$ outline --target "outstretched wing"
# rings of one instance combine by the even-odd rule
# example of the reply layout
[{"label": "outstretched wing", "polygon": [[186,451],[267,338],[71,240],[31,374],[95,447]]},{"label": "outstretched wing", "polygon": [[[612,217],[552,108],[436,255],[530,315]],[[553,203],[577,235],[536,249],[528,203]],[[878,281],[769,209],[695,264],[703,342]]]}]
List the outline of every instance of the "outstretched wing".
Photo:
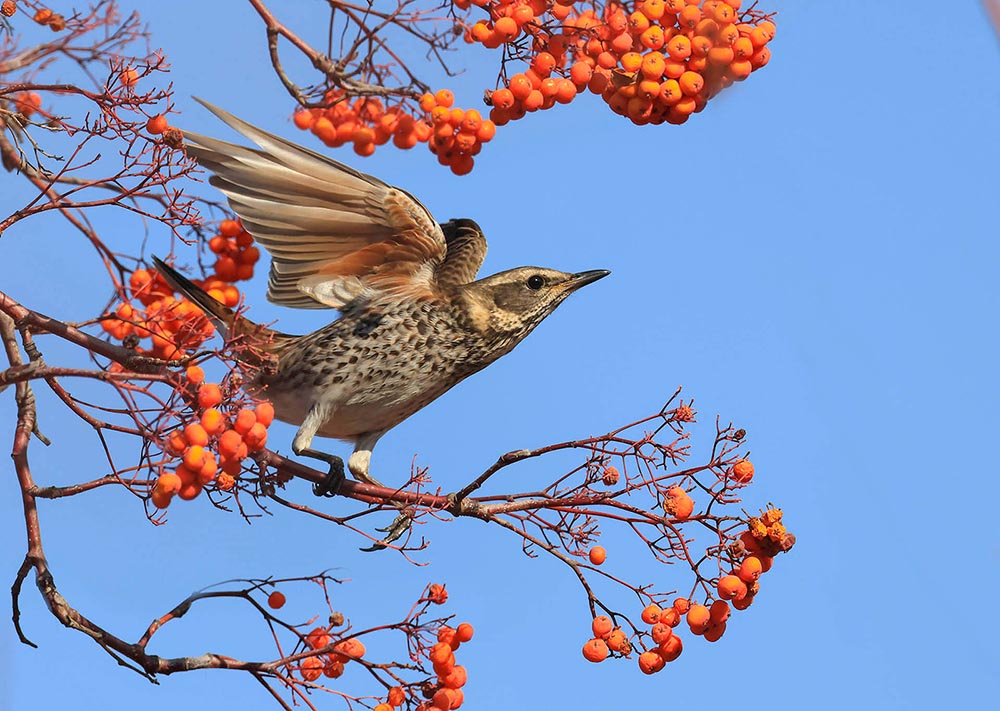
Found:
[{"label": "outstretched wing", "polygon": [[209,182],[223,192],[249,232],[272,254],[272,262],[267,297],[274,303],[303,308],[340,308],[360,296],[390,293],[412,298],[436,296],[436,270],[446,262],[448,248],[445,233],[424,206],[404,191],[256,127],[208,103],[201,101],[217,117],[261,148],[255,149],[184,131],[187,152],[214,175]]},{"label": "outstretched wing", "polygon": [[443,286],[453,286],[466,284],[474,281],[487,253],[487,245],[484,234],[477,223],[468,219],[454,219],[440,225],[446,240],[447,252],[445,261],[437,268],[436,277],[439,284]]}]

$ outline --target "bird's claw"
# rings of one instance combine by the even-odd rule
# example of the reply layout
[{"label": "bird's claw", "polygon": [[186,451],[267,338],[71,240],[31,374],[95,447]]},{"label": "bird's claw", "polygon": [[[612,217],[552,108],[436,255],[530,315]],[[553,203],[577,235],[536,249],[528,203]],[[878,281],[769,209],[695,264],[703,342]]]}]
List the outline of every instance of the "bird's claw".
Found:
[{"label": "bird's claw", "polygon": [[313,488],[313,492],[315,496],[332,497],[338,495],[346,478],[343,459],[334,455],[326,455],[315,457],[327,462],[329,466],[327,477],[321,482],[314,483]]},{"label": "bird's claw", "polygon": [[404,535],[410,528],[412,524],[413,518],[408,512],[401,512],[388,527],[375,530],[386,534],[381,540],[368,547],[359,549],[364,552],[372,552],[384,549]]}]

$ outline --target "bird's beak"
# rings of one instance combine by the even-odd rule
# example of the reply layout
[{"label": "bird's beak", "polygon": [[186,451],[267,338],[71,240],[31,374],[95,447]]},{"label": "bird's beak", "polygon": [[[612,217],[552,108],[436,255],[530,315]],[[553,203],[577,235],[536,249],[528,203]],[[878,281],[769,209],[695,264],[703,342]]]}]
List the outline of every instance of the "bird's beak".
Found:
[{"label": "bird's beak", "polygon": [[566,283],[568,290],[573,291],[607,276],[611,273],[609,270],[591,270],[573,274]]}]

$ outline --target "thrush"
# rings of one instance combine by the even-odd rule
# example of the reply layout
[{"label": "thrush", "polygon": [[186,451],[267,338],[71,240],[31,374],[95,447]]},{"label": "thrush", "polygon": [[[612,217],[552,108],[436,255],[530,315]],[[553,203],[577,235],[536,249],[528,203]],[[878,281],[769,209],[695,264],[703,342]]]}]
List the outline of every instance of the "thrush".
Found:
[{"label": "thrush", "polygon": [[508,353],[574,291],[609,274],[605,269],[572,273],[537,267],[520,267],[476,280],[488,248],[482,231],[472,219],[455,219],[439,224],[417,199],[403,190],[256,127],[203,101],[217,117],[260,148],[250,148],[183,130],[187,153],[213,174],[208,182],[223,192],[245,228],[272,256],[266,297],[276,304],[299,308],[340,310],[339,318],[307,335],[291,336],[253,323],[225,306],[159,259],[156,266],[171,285],[201,307],[225,338],[241,337],[253,343],[243,351],[257,365],[245,386],[272,402],[277,419],[298,426],[291,450],[329,463],[334,492],[344,478],[342,459],[312,448],[314,436],[345,440],[355,445],[347,466],[356,480],[379,484],[369,473],[372,448],[386,432],[468,377]]}]

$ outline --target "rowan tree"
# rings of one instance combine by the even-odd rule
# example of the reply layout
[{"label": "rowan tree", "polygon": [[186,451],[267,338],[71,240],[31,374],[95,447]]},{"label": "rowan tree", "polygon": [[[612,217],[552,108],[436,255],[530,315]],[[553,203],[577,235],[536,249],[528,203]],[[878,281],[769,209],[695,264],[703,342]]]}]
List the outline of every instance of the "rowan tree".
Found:
[{"label": "rowan tree", "polygon": [[[766,587],[765,576],[777,557],[795,544],[777,507],[745,512],[739,502],[755,476],[743,430],[717,419],[714,434],[696,457],[690,432],[697,412],[678,390],[654,411],[605,434],[500,454],[495,463],[455,492],[438,489],[426,468],[415,467],[399,489],[346,481],[334,513],[285,493],[293,477],[321,484],[327,475],[277,453],[288,444],[268,439],[274,409],[241,391],[247,342],[220,340],[198,308],[179,295],[149,265],[153,250],[188,268],[212,297],[241,308],[241,284],[253,278],[262,253],[217,193],[195,180],[200,171],[185,154],[167,62],[137,14],[105,0],[84,8],[20,0],[6,0],[0,66],[0,152],[8,181],[27,181],[33,197],[0,220],[0,238],[51,213],[96,251],[105,270],[92,279],[108,292],[107,306],[86,322],[70,323],[32,309],[32,294],[0,294],[0,335],[7,362],[0,374],[0,392],[16,401],[11,468],[24,504],[26,552],[13,584],[12,615],[20,642],[33,644],[18,605],[31,578],[54,616],[71,629],[84,633],[120,663],[149,678],[219,667],[252,675],[283,708],[322,703],[314,691],[326,690],[352,707],[446,709],[461,706],[467,673],[459,646],[473,641],[473,626],[446,612],[447,581],[431,581],[392,618],[361,629],[336,603],[336,579],[327,573],[229,582],[190,595],[143,630],[111,630],[59,593],[56,565],[47,559],[38,499],[57,501],[111,488],[136,502],[152,525],[170,525],[170,510],[208,499],[217,515],[253,515],[283,506],[372,544],[380,540],[375,523],[405,507],[415,522],[406,536],[377,555],[402,555],[417,562],[433,554],[432,536],[447,535],[467,517],[480,519],[543,564],[561,565],[578,584],[581,651],[586,660],[633,663],[650,675],[679,659],[685,643],[715,642]],[[330,24],[331,45],[317,50],[280,19],[280,4],[249,0],[246,7],[263,21],[274,75],[287,90],[293,122],[331,149],[349,145],[359,157],[390,143],[403,150],[422,143],[456,174],[464,174],[499,127],[543,109],[565,110],[587,92],[648,131],[668,131],[707,107],[714,96],[767,64],[775,25],[766,11],[739,1],[645,0],[638,2],[524,0],[430,3],[400,0],[370,7],[332,0],[322,21]],[[276,649],[269,660],[235,659],[224,651],[165,659],[155,653],[157,633],[209,598],[251,606]],[[49,389],[68,415],[88,424],[107,471],[69,484],[50,485],[51,473],[32,468],[32,448],[50,442],[39,423],[35,389]],[[432,84],[414,69],[425,56],[434,60],[439,78],[453,71],[447,51],[475,42],[495,51],[498,78],[477,101]],[[508,490],[496,475],[519,462],[571,454],[576,463],[531,491]],[[649,579],[633,581],[616,572],[616,551],[599,544],[609,527],[630,533],[650,556]],[[96,228],[90,216],[103,207],[134,215],[137,235],[122,242]],[[285,618],[281,610],[291,597],[314,596],[316,616],[305,624]],[[337,681],[348,664],[364,667],[375,686],[343,686]],[[397,641],[395,657],[372,658],[365,642],[384,635]],[[287,52],[301,53],[314,68],[309,76],[293,76],[285,69]],[[54,338],[71,347],[75,356],[50,363],[44,353]],[[100,400],[78,396],[81,381],[99,384]]]}]

